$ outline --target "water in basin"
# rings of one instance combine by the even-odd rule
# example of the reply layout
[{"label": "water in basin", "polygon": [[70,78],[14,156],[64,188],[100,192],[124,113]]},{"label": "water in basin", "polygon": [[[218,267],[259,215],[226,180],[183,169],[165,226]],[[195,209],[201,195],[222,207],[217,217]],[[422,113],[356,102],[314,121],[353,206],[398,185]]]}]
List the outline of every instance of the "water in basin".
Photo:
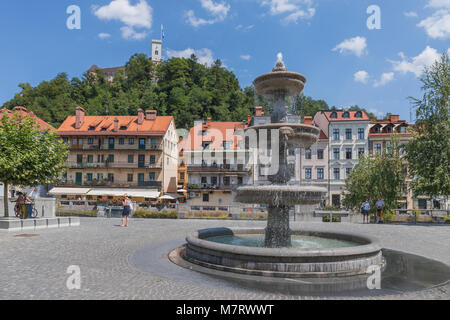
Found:
[{"label": "water in basin", "polygon": [[[318,249],[334,248],[338,248],[358,246],[358,243],[334,239],[325,238],[310,236],[292,236],[292,244],[291,248]],[[214,242],[223,244],[250,247],[254,247],[263,248],[265,243],[265,239],[263,235],[241,235],[237,236],[233,235],[226,235],[224,236],[220,236],[207,238],[206,240]]]}]

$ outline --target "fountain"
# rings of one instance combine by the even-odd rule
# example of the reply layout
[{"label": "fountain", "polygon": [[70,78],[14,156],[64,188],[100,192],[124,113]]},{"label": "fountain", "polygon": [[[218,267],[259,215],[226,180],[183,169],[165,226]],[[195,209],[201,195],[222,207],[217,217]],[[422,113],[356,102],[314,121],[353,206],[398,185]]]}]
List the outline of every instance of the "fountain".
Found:
[{"label": "fountain", "polygon": [[268,208],[268,220],[266,229],[231,229],[225,228],[201,230],[192,234],[187,237],[187,245],[178,253],[183,261],[193,266],[249,276],[290,279],[301,278],[304,285],[327,291],[364,288],[367,284],[367,271],[370,266],[383,267],[384,262],[381,250],[375,240],[363,235],[347,234],[301,230],[291,230],[289,220],[289,212],[294,205],[318,204],[324,199],[327,189],[313,186],[290,185],[291,175],[287,162],[288,150],[292,148],[310,148],[318,139],[320,131],[317,127],[298,123],[290,123],[286,107],[286,98],[302,92],[307,79],[300,74],[288,71],[283,62],[281,53],[273,71],[257,78],[253,83],[257,93],[274,100],[274,107],[270,124],[259,125],[248,128],[257,132],[261,130],[278,131],[279,141],[279,163],[277,172],[269,176],[270,185],[252,185],[237,188],[235,201],[248,204],[266,204]]}]

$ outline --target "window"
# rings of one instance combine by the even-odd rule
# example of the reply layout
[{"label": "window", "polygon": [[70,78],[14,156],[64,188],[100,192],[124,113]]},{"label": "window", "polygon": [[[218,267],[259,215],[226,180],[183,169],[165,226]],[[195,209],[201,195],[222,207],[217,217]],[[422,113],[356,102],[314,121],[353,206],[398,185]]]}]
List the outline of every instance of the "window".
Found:
[{"label": "window", "polygon": [[238,177],[238,185],[243,185],[243,177]]},{"label": "window", "polygon": [[86,178],[87,181],[90,182],[93,180],[93,174],[91,173],[87,173]]},{"label": "window", "polygon": [[352,170],[352,168],[346,168],[346,178],[349,178],[350,174]]},{"label": "window", "polygon": [[338,141],[336,140],[340,140],[340,133],[339,129],[334,129],[333,132],[333,140]]},{"label": "window", "polygon": [[375,144],[375,153],[377,154],[381,154],[382,146],[381,144]]},{"label": "window", "polygon": [[338,168],[334,168],[333,171],[334,179],[336,180],[340,180],[340,169]]},{"label": "window", "polygon": [[104,177],[105,176],[101,173],[98,173],[97,176],[97,181],[103,181]]},{"label": "window", "polygon": [[211,179],[211,183],[213,186],[217,186],[218,185],[218,181],[217,177],[212,177]]},{"label": "window", "polygon": [[309,150],[305,150],[305,159],[310,160],[312,159],[312,154],[311,149],[307,149]]},{"label": "window", "polygon": [[77,155],[77,163],[80,164],[83,162],[83,155]]},{"label": "window", "polygon": [[317,157],[319,160],[323,160],[324,158],[324,150],[320,149],[322,150],[318,150],[317,153]]},{"label": "window", "polygon": [[362,118],[362,112],[361,111],[357,111],[355,115],[356,118]]},{"label": "window", "polygon": [[209,202],[209,194],[208,193],[204,193],[203,196],[203,202]]},{"label": "window", "polygon": [[128,162],[129,164],[133,164],[134,162],[134,155],[128,155]]},{"label": "window", "polygon": [[184,180],[185,178],[185,172],[181,172],[180,175],[180,180]]},{"label": "window", "polygon": [[127,181],[129,182],[133,182],[134,175],[132,174],[128,174],[127,177]]},{"label": "window", "polygon": [[363,148],[359,148],[358,151],[358,156],[360,160],[364,155],[365,153],[365,149]]},{"label": "window", "polygon": [[119,145],[124,145],[125,143],[125,139],[124,138],[120,138],[119,141]]},{"label": "window", "polygon": [[360,140],[364,140],[365,138],[365,129],[363,128],[359,128],[358,131],[358,139]]},{"label": "window", "polygon": [[324,178],[324,168],[317,168],[317,179],[319,180],[323,180]]},{"label": "window", "polygon": [[141,150],[145,150],[146,148],[146,140],[144,138],[140,138],[142,139],[139,139],[139,149]]},{"label": "window", "polygon": [[406,127],[405,126],[401,126],[399,129],[399,132],[404,134],[405,132],[406,134]]},{"label": "window", "polygon": [[94,156],[92,155],[88,155],[87,158],[87,162],[90,164],[92,164],[94,159]]},{"label": "window", "polygon": [[104,155],[98,155],[98,159],[97,163],[104,163],[105,162],[104,157]]},{"label": "window", "polygon": [[223,143],[223,149],[225,150],[229,150],[231,147],[231,142],[225,141]]},{"label": "window", "polygon": [[154,172],[150,172],[152,173],[149,173],[149,180],[151,181],[155,181],[156,179],[156,174]]},{"label": "window", "polygon": [[231,185],[231,181],[230,177],[224,177],[223,180],[225,186],[229,186]]},{"label": "window", "polygon": [[108,181],[113,183],[114,181],[114,174],[110,173],[108,175]]},{"label": "window", "polygon": [[201,177],[201,183],[202,185],[207,184],[207,177]]},{"label": "window", "polygon": [[70,143],[69,142],[69,139],[67,138],[63,138],[63,142],[66,144]]},{"label": "window", "polygon": [[345,119],[349,119],[350,117],[350,113],[348,112],[344,112],[343,117]]},{"label": "window", "polygon": [[333,119],[337,119],[337,113],[336,112],[332,112],[331,114],[331,118]]},{"label": "window", "polygon": [[350,148],[346,148],[346,158],[347,160],[351,160],[352,158],[352,149]]},{"label": "window", "polygon": [[339,160],[340,158],[340,149],[338,148],[334,148],[333,151],[334,158],[335,160]]},{"label": "window", "polygon": [[151,146],[156,146],[157,144],[157,140],[155,138],[151,138],[150,141]]},{"label": "window", "polygon": [[129,145],[134,145],[135,143],[134,138],[129,138]]},{"label": "window", "polygon": [[110,163],[114,163],[114,155],[108,155],[108,162]]},{"label": "window", "polygon": [[150,158],[150,165],[154,165],[156,162],[156,156],[155,155],[151,155]]},{"label": "window", "polygon": [[312,169],[310,168],[305,168],[305,179],[307,180],[311,180],[312,178]]},{"label": "window", "polygon": [[83,139],[79,139],[78,141],[78,145],[82,146],[83,144]]},{"label": "window", "polygon": [[88,145],[93,145],[94,143],[94,139],[92,138],[88,138]]},{"label": "window", "polygon": [[352,130],[353,129],[350,128],[346,129],[345,133],[346,137],[346,140],[352,140]]}]

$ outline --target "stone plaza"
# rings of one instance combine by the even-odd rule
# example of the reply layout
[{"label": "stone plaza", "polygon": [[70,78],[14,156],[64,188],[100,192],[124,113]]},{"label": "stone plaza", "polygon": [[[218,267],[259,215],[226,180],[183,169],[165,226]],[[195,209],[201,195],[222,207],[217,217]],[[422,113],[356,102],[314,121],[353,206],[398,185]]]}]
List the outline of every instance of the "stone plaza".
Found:
[{"label": "stone plaza", "polygon": [[[222,227],[265,227],[265,221],[173,220],[150,220],[132,219],[129,228],[120,228],[120,219],[108,219],[82,218],[80,227],[61,229],[47,229],[24,232],[0,232],[0,270],[0,299],[11,300],[21,299],[30,300],[68,299],[97,300],[121,299],[126,300],[201,300],[220,299],[247,300],[260,299],[264,300],[291,299],[336,299],[330,296],[299,296],[250,288],[212,276],[182,268],[172,263],[168,258],[169,252],[185,243],[185,236],[199,229]],[[314,230],[342,232],[355,232],[369,235],[378,239],[383,248],[401,251],[421,256],[450,265],[450,243],[446,240],[450,238],[450,228],[443,226],[382,225],[305,223],[292,222],[292,226]],[[450,283],[445,285],[420,291],[379,294],[374,293],[368,296],[349,295],[340,295],[337,299],[450,299]],[[80,268],[81,282],[80,290],[69,290],[66,283],[71,275],[68,271],[70,266],[76,266]]]}]

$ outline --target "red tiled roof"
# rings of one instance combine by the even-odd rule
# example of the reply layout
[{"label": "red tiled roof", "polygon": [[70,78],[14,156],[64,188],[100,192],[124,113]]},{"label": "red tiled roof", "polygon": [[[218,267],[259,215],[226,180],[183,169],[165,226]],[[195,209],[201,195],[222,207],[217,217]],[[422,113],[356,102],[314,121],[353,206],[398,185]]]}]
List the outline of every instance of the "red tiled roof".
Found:
[{"label": "red tiled roof", "polygon": [[[174,118],[171,116],[157,116],[155,120],[148,120],[144,119],[142,124],[138,124],[138,116],[84,116],[84,122],[80,129],[75,129],[76,116],[69,116],[63,123],[57,131],[62,135],[148,135],[161,136],[165,134]],[[119,131],[114,131],[114,122],[117,118]],[[127,128],[124,130],[120,130],[122,126]]]},{"label": "red tiled roof", "polygon": [[[348,119],[343,117],[343,116],[346,111],[323,111],[324,115],[326,116],[327,120],[331,122],[336,121],[370,121],[370,119],[368,116],[364,111],[360,111],[362,113],[362,117],[357,119],[356,114],[358,111],[348,111],[349,115]],[[331,118],[331,116],[334,112],[337,114],[337,118]]]},{"label": "red tiled roof", "polygon": [[52,126],[46,122],[36,116],[33,112],[29,112],[26,108],[17,106],[19,107],[15,107],[13,111],[5,109],[0,109],[0,120],[6,114],[12,116],[14,112],[15,113],[25,118],[30,117],[36,121],[42,131],[48,130],[52,132],[56,132],[56,129]]},{"label": "red tiled roof", "polygon": [[[203,123],[193,127],[190,131],[188,138],[183,139],[179,144],[179,151],[198,151],[203,150],[202,142],[211,142],[209,149],[212,150],[223,150],[223,142],[233,142],[232,146],[232,150],[238,149],[238,144],[242,139],[242,137],[238,135],[233,135],[236,131],[248,128],[247,124],[244,125],[243,122],[214,122],[208,121],[206,127]],[[207,129],[205,135],[202,135],[203,129]]]}]

